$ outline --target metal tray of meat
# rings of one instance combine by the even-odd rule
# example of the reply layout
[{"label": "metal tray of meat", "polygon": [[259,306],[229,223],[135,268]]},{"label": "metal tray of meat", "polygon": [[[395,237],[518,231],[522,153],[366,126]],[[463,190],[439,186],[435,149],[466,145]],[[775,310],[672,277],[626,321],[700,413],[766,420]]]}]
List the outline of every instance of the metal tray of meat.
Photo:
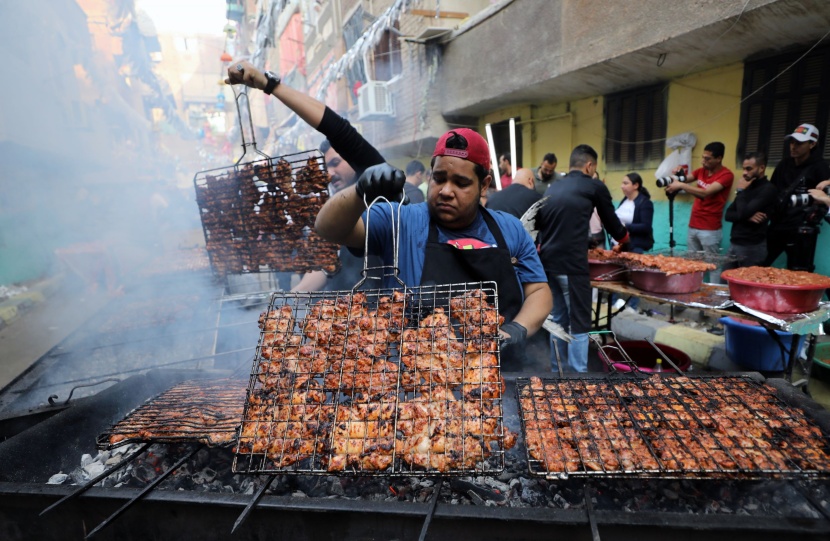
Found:
[{"label": "metal tray of meat", "polygon": [[601,377],[577,377],[557,380],[533,378],[517,380],[517,391],[522,429],[526,444],[529,468],[532,474],[554,478],[573,476],[672,478],[827,478],[830,474],[830,449],[826,423],[819,424],[810,412],[782,399],[780,390],[750,375],[678,376],[667,375],[616,375]]},{"label": "metal tray of meat", "polygon": [[308,293],[275,293],[260,319],[261,335],[253,366],[233,464],[235,473],[297,473],[317,475],[411,475],[416,474],[463,475],[475,472],[504,470],[503,450],[516,440],[504,431],[501,398],[502,392],[497,335],[500,322],[495,282],[411,288]]},{"label": "metal tray of meat", "polygon": [[679,294],[692,293],[697,291],[701,288],[703,281],[703,271],[679,274],[673,274],[669,275],[662,271],[644,268],[645,269],[629,269],[629,280],[632,285],[645,292],[668,294]]},{"label": "metal tray of meat", "polygon": [[624,281],[628,279],[627,270],[624,265],[605,261],[593,260],[589,259],[589,272],[590,280],[599,281]]}]

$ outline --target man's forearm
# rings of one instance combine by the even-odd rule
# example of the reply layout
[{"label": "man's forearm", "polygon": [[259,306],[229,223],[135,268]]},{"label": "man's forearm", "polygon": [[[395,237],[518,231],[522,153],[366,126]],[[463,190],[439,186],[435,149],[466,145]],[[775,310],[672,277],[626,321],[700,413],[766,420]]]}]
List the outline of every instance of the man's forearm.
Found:
[{"label": "man's forearm", "polygon": [[701,199],[705,199],[711,194],[704,189],[697,186],[693,184],[684,184],[682,190],[697,198]]},{"label": "man's forearm", "polygon": [[272,94],[310,125],[314,128],[318,128],[322,120],[325,109],[325,105],[321,102],[304,93],[298,91],[284,84],[280,84],[273,90]]},{"label": "man's forearm", "polygon": [[519,312],[513,320],[526,328],[529,336],[533,335],[541,328],[542,324],[550,313],[553,305],[552,295],[549,287],[547,283],[533,283],[524,285],[525,299]]},{"label": "man's forearm", "polygon": [[297,285],[290,290],[293,291],[317,291],[322,290],[326,283],[327,277],[323,271],[313,271],[305,274]]},{"label": "man's forearm", "polygon": [[365,207],[364,203],[357,195],[353,185],[336,194],[324,204],[316,218],[315,225],[315,231],[325,240],[339,244],[354,247],[362,247],[364,240],[362,223],[358,224]]}]

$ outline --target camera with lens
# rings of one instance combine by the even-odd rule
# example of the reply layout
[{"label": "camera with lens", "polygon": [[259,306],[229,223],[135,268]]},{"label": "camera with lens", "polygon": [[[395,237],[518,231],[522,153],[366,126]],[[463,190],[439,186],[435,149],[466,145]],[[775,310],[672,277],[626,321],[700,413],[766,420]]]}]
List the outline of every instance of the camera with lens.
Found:
[{"label": "camera with lens", "polygon": [[678,180],[680,182],[688,182],[687,177],[681,174],[682,175],[662,177],[657,179],[656,182],[657,187],[664,188],[670,184],[671,184],[674,179]]},{"label": "camera with lens", "polygon": [[[814,199],[810,194],[806,193],[800,193],[791,195],[789,205],[791,207],[803,207],[808,206],[814,203]],[[830,197],[830,186],[825,186],[822,191]]]}]

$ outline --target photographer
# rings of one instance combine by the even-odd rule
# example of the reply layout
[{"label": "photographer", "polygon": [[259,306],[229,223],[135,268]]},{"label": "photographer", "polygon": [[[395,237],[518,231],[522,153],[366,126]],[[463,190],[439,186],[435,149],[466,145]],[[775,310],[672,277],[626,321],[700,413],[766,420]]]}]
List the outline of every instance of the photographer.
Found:
[{"label": "photographer", "polygon": [[[688,251],[702,251],[715,255],[719,254],[722,237],[722,214],[735,176],[730,170],[722,165],[725,148],[722,142],[711,142],[705,146],[702,158],[702,167],[695,170],[687,177],[686,182],[697,181],[689,184],[674,179],[665,189],[668,195],[682,190],[696,197],[693,204],[688,228],[687,247]],[[674,175],[683,174],[683,167],[674,170]],[[717,283],[715,276],[709,276],[712,282]]]},{"label": "photographer", "polygon": [[805,195],[811,190],[816,189],[821,181],[830,178],[830,167],[821,157],[817,147],[819,133],[816,127],[810,124],[802,124],[784,139],[789,140],[789,156],[781,160],[773,172],[771,182],[779,191],[777,210],[772,217],[767,236],[767,252],[766,265],[772,265],[782,252],[787,252],[787,269],[811,271],[815,268],[813,262],[820,222],[826,213],[826,208],[820,205],[791,205],[791,195]]},{"label": "photographer", "polygon": [[736,196],[734,202],[725,211],[725,220],[733,223],[731,234],[731,243],[727,253],[731,260],[724,264],[723,270],[742,267],[763,265],[767,254],[766,238],[769,216],[777,204],[778,192],[765,176],[766,164],[766,156],[760,152],[745,154],[742,166],[743,173],[736,183]]}]

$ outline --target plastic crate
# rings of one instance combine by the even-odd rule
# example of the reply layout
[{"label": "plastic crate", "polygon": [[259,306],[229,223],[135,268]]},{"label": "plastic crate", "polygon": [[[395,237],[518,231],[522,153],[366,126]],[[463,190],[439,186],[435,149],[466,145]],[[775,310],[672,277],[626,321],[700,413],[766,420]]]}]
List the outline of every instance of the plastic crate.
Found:
[{"label": "plastic crate", "polygon": [[[765,328],[753,322],[744,322],[728,317],[724,317],[719,320],[724,326],[727,355],[731,361],[744,368],[766,372],[783,371],[789,359],[790,348],[792,343],[792,333],[781,331],[774,331],[779,337],[784,347],[785,356],[782,360],[781,350],[777,340],[773,339]],[[801,335],[798,341],[799,351],[803,345],[805,336]]]}]

